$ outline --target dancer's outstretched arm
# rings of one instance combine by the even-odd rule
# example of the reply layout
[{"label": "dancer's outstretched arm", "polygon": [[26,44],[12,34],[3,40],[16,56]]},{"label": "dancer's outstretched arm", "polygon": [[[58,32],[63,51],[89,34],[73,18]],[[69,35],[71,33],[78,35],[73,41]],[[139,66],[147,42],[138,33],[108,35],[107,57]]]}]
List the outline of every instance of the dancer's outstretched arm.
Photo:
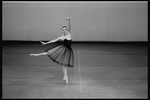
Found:
[{"label": "dancer's outstretched arm", "polygon": [[42,42],[41,40],[42,45],[46,45],[47,44],[56,42],[60,40],[61,40],[62,36],[60,37],[59,37],[56,39],[51,40],[47,42]]}]

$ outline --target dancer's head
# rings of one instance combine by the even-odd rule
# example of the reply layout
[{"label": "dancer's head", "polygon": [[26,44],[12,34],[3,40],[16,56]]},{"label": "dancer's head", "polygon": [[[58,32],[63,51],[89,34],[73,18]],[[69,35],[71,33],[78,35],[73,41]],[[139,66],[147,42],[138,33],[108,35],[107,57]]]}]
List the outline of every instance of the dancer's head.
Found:
[{"label": "dancer's head", "polygon": [[67,28],[68,27],[64,26],[61,28],[64,34],[66,33],[67,29]]},{"label": "dancer's head", "polygon": [[66,26],[62,26],[62,30],[67,30],[67,27]]}]

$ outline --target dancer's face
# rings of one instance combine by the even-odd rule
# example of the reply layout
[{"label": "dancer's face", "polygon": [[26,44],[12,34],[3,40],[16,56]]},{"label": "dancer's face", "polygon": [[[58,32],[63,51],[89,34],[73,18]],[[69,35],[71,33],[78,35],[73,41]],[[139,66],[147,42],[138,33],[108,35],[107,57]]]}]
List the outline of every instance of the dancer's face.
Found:
[{"label": "dancer's face", "polygon": [[67,28],[63,27],[62,30],[63,33],[65,34],[67,30]]}]

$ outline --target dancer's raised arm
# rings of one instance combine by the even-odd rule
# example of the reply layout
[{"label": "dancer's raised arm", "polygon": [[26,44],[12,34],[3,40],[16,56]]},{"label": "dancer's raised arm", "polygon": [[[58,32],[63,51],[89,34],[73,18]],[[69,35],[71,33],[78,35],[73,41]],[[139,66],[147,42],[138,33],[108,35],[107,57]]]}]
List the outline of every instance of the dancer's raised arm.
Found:
[{"label": "dancer's raised arm", "polygon": [[68,20],[68,32],[72,31],[71,30],[71,26],[70,19],[68,16],[66,20]]}]

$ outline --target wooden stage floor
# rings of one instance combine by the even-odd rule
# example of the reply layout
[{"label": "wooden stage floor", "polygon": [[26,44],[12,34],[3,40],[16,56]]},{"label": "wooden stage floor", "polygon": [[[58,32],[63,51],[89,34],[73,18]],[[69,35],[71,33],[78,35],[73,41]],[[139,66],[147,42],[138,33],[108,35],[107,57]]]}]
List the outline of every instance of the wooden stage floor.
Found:
[{"label": "wooden stage floor", "polygon": [[29,53],[40,53],[50,47],[54,46],[56,44],[51,44],[43,46],[38,42],[8,42],[4,41],[2,47],[2,98],[36,98],[34,99],[41,98],[82,98],[80,99],[89,98],[148,98],[148,43],[119,43],[87,42],[75,42],[71,45],[74,52],[74,62],[75,64],[73,68],[68,68],[68,72],[69,84],[67,85],[63,79],[63,67],[51,61],[47,56],[31,57]]}]

